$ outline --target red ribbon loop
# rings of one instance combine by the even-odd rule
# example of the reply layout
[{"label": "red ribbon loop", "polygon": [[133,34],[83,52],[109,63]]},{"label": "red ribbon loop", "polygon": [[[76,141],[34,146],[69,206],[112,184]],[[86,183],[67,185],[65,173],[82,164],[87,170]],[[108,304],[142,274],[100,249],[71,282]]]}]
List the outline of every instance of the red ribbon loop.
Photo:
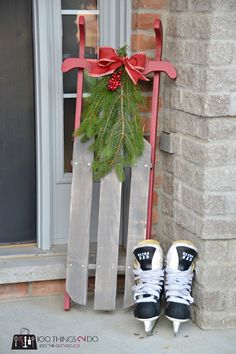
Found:
[{"label": "red ribbon loop", "polygon": [[90,63],[89,74],[93,77],[99,77],[111,74],[117,69],[123,65],[124,65],[126,71],[134,83],[136,85],[139,79],[149,81],[141,72],[145,69],[146,59],[146,55],[141,53],[132,55],[131,57],[119,57],[115,50],[109,47],[101,47],[99,50],[99,60],[91,60]]}]

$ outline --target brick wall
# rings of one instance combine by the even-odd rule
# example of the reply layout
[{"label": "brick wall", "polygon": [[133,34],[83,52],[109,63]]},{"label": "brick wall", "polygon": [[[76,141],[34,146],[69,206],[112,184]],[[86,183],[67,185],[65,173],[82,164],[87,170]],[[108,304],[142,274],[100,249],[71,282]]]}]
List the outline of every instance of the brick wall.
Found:
[{"label": "brick wall", "polygon": [[[63,295],[65,290],[65,279],[58,280],[38,281],[31,282],[27,282],[8,284],[0,284],[0,300],[1,300],[30,297],[44,296],[53,295]],[[124,292],[124,275],[119,275],[117,279],[117,292]],[[88,292],[94,292],[95,281],[95,277],[89,277],[88,282]],[[63,308],[63,301],[62,306]]]},{"label": "brick wall", "polygon": [[193,241],[199,249],[199,258],[197,263],[196,280],[194,289],[195,305],[193,309],[193,317],[200,327],[205,328],[231,327],[236,325],[236,201],[236,2],[232,0],[177,0],[170,2],[168,17],[166,23],[166,57],[177,67],[178,77],[175,83],[165,80],[164,104],[165,110],[163,122],[164,130],[171,133],[175,154],[161,153],[161,159],[164,172],[161,199],[161,211],[162,231],[158,237],[166,250],[174,239],[188,239]]}]

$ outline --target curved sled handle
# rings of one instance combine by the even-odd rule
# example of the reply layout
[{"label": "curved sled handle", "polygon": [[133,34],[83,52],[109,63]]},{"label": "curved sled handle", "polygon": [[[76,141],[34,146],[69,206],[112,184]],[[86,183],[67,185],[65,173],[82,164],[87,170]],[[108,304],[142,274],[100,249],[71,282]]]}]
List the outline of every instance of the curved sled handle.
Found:
[{"label": "curved sled handle", "polygon": [[154,22],[154,29],[156,40],[156,52],[155,59],[158,61],[160,61],[162,57],[162,53],[163,39],[163,35],[162,24],[160,19],[155,19]]},{"label": "curved sled handle", "polygon": [[[82,106],[82,100],[83,80],[83,68],[79,68],[78,70],[77,85],[77,93],[76,104],[75,119],[74,128],[75,132],[79,127],[80,125]],[[84,16],[80,16],[78,19],[77,24],[79,31],[79,58],[83,60],[85,53],[85,20]]]},{"label": "curved sled handle", "polygon": [[151,72],[156,72],[156,71],[160,72],[164,72],[172,79],[176,79],[177,75],[176,71],[172,64],[167,61],[161,61],[162,55],[163,39],[163,35],[162,24],[160,19],[155,19],[154,22],[154,29],[156,41],[156,46],[155,61],[148,61],[145,69],[143,73],[145,75],[150,73]]},{"label": "curved sled handle", "polygon": [[79,51],[79,56],[80,58],[84,58],[85,52],[85,20],[84,16],[79,16],[77,24],[79,29],[80,36]]}]

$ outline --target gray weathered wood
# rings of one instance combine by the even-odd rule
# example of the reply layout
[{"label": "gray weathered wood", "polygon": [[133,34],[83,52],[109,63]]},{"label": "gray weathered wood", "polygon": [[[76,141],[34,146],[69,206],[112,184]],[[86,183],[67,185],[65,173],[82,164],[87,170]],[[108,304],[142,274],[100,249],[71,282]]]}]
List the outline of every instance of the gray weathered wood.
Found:
[{"label": "gray weathered wood", "polygon": [[66,284],[66,290],[72,300],[79,304],[85,305],[87,301],[88,269],[90,225],[91,210],[92,192],[92,173],[91,166],[93,158],[93,154],[88,149],[88,145],[92,143],[81,143],[79,139],[76,139],[74,143],[73,158],[73,171],[71,195],[70,216],[70,229],[68,245],[67,271]]},{"label": "gray weathered wood", "polygon": [[148,193],[149,179],[150,169],[151,147],[149,143],[144,139],[145,146],[143,155],[139,159],[136,166],[132,168],[131,180],[130,199],[129,211],[128,234],[127,240],[126,259],[125,285],[124,302],[124,307],[128,307],[133,305],[133,294],[132,290],[133,280],[133,249],[138,242],[145,239],[146,233],[147,211]]},{"label": "gray weathered wood", "polygon": [[118,179],[118,178],[113,170],[112,172],[103,178],[101,182],[99,212],[97,256],[96,265],[95,295],[94,304],[94,308],[97,310],[111,310],[115,309],[116,298],[117,276],[118,257],[119,245],[120,214],[121,204],[121,190],[122,184]]}]

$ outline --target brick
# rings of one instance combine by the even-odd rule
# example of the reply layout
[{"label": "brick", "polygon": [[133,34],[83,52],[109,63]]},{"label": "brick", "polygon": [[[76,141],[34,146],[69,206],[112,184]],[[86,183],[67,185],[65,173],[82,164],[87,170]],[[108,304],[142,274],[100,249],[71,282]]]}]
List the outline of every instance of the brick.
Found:
[{"label": "brick", "polygon": [[31,290],[32,296],[39,296],[50,295],[63,294],[65,290],[65,280],[51,280],[47,281],[37,281],[32,283]]},{"label": "brick", "polygon": [[214,117],[228,115],[230,114],[230,95],[224,94],[219,94],[213,95],[206,95],[204,98],[203,102],[204,104],[203,115],[211,117]]},{"label": "brick", "polygon": [[227,256],[229,260],[229,262],[235,262],[236,248],[236,241],[235,239],[233,240],[228,240],[227,243],[228,248],[227,251]]},{"label": "brick", "polygon": [[202,238],[207,239],[235,239],[236,237],[235,231],[236,227],[236,217],[226,216],[222,217],[209,217],[205,219],[201,235]]},{"label": "brick", "polygon": [[229,10],[235,10],[236,8],[236,4],[235,0],[229,0],[225,1],[217,0],[191,0],[190,5],[192,9],[192,10],[196,11],[203,12],[220,11],[218,12]]},{"label": "brick", "polygon": [[177,38],[173,39],[168,38],[166,45],[166,55],[169,60],[173,62],[177,62],[181,64],[185,63],[188,64],[200,64],[204,65],[208,64],[217,66],[222,65],[230,64],[232,62],[234,53],[234,42],[220,42],[215,40],[211,40],[211,42],[206,41],[192,40],[188,40],[181,38]]},{"label": "brick", "polygon": [[182,155],[186,160],[194,163],[199,165],[213,167],[218,166],[222,166],[230,162],[230,151],[231,147],[230,144],[222,143],[203,143],[197,139],[189,138],[182,138]]},{"label": "brick", "polygon": [[16,283],[12,284],[1,284],[0,287],[0,299],[5,299],[16,298],[25,297],[29,295],[29,288],[28,283]]},{"label": "brick", "polygon": [[137,34],[132,34],[131,39],[131,47],[133,51],[143,51],[155,49],[156,45],[155,37],[153,35]]},{"label": "brick", "polygon": [[196,311],[195,309],[194,318],[200,328],[205,329],[218,329],[222,328],[223,329],[230,328],[234,328],[236,325],[236,313],[231,313],[223,311],[214,312],[212,311],[206,311],[204,310],[200,311]]},{"label": "brick", "polygon": [[173,39],[168,38],[166,43],[165,46],[165,50],[166,56],[168,59],[170,61],[174,63],[175,62],[181,63],[186,62],[184,63],[188,62],[185,60],[185,41],[182,39],[177,38]]},{"label": "brick", "polygon": [[[236,272],[234,271],[232,271],[233,269],[235,270],[236,268],[236,260],[235,260],[229,264],[229,285],[228,287],[235,290],[236,288]],[[231,271],[230,270],[231,268]]]},{"label": "brick", "polygon": [[233,309],[233,312],[236,312],[236,290],[234,291],[230,291],[228,295],[228,299],[227,301],[228,305],[228,309],[232,311]]},{"label": "brick", "polygon": [[200,260],[199,258],[196,264],[196,274],[195,278],[197,282],[198,285],[202,287],[207,287],[208,289],[221,290],[228,287],[229,281],[229,267],[227,262],[221,262],[219,267],[219,264],[217,258],[217,254],[216,257],[215,262],[205,262],[205,260]]},{"label": "brick", "polygon": [[159,192],[155,191],[153,193],[153,205],[156,206],[158,205],[159,195],[158,197],[158,193]]},{"label": "brick", "polygon": [[207,136],[209,140],[225,140],[223,139],[231,140],[235,140],[236,138],[236,118],[230,117],[218,117],[220,118],[215,118],[207,119],[206,123],[207,125]]},{"label": "brick", "polygon": [[211,37],[211,23],[212,21],[210,16],[195,16],[189,13],[180,15],[176,14],[168,17],[168,24],[167,33],[169,36],[196,39],[207,39]]},{"label": "brick", "polygon": [[132,17],[132,26],[133,30],[137,29],[146,30],[153,30],[154,20],[160,18],[160,16],[155,13],[134,13]]},{"label": "brick", "polygon": [[202,214],[214,216],[215,215],[222,215],[226,214],[226,196],[224,195],[216,195],[204,194],[202,198]]},{"label": "brick", "polygon": [[236,93],[232,93],[230,97],[230,115],[236,115]]},{"label": "brick", "polygon": [[213,290],[207,289],[207,290],[201,287],[200,287],[196,284],[194,284],[193,291],[193,295],[195,304],[200,310],[215,311],[225,311],[226,309],[227,291],[216,290],[212,289]]},{"label": "brick", "polygon": [[220,65],[224,65],[231,64],[233,59],[234,51],[234,43],[232,42],[228,42],[220,41],[222,42],[211,40],[211,42],[206,48],[206,62],[201,63],[204,64],[208,64],[217,66]]},{"label": "brick", "polygon": [[197,0],[199,1],[194,0],[190,0],[190,3],[192,10],[202,12],[207,12],[212,11],[212,0]]},{"label": "brick", "polygon": [[226,115],[230,115],[230,95],[225,94],[223,95],[217,94],[219,95],[205,95],[186,90],[182,91],[177,89],[173,93],[171,101],[172,107],[176,109],[182,110],[186,112],[201,116],[214,117]]},{"label": "brick", "polygon": [[189,87],[194,88],[198,88],[199,86],[199,68],[194,66],[190,66],[186,65],[177,64],[175,65],[178,75],[176,81],[175,79],[175,84],[178,86]]},{"label": "brick", "polygon": [[168,239],[173,238],[174,232],[173,228],[174,224],[174,222],[173,218],[166,214],[165,214],[163,215],[162,216],[162,222],[163,226],[162,231],[167,237],[166,236],[166,240],[170,240]]},{"label": "brick", "polygon": [[163,122],[164,126],[164,131],[169,132],[175,132],[177,131],[176,120],[176,115],[175,111],[169,109],[165,109]]},{"label": "brick", "polygon": [[155,175],[154,183],[155,187],[160,187],[162,185],[163,181],[163,175],[159,173]]},{"label": "brick", "polygon": [[161,209],[162,213],[169,215],[169,216],[173,216],[173,198],[167,194],[163,193],[162,192],[161,199]]},{"label": "brick", "polygon": [[167,171],[168,172],[172,173],[174,169],[174,156],[171,154],[166,153],[162,153],[162,157],[163,169]]},{"label": "brick", "polygon": [[[119,292],[124,290],[124,275],[118,275],[117,278],[117,291]],[[95,289],[95,277],[91,277],[91,275],[88,279],[88,291],[89,293],[93,293]]]},{"label": "brick", "polygon": [[199,137],[203,139],[207,139],[207,132],[208,134],[207,127],[207,122],[205,118],[199,117],[198,116],[181,111],[175,110],[169,110],[165,112],[165,123],[166,123],[165,127],[169,131],[174,131],[174,132],[178,131],[184,134],[187,134],[192,136]]},{"label": "brick", "polygon": [[151,108],[152,101],[152,97],[150,96],[144,96],[144,105],[142,104],[139,105],[139,110],[141,113],[144,112],[150,112]]},{"label": "brick", "polygon": [[150,132],[150,117],[146,116],[142,116],[141,119],[141,125],[143,133],[146,134]]},{"label": "brick", "polygon": [[153,77],[149,77],[149,81],[146,81],[140,80],[138,84],[139,84],[140,87],[142,92],[150,92],[151,94],[152,90],[153,82]]},{"label": "brick", "polygon": [[236,24],[236,13],[234,12],[230,12],[226,13],[220,14],[215,14],[213,19],[211,22],[211,37],[214,39],[232,39],[236,38],[236,30],[235,32]]},{"label": "brick", "polygon": [[215,262],[217,259],[217,262],[225,262],[228,256],[228,241],[222,240],[205,240],[207,241],[203,242],[204,246],[204,251],[202,251],[201,256],[201,260],[206,262],[208,263]]},{"label": "brick", "polygon": [[190,64],[204,64],[205,66],[207,59],[207,54],[208,42],[186,40],[184,43],[184,55],[183,62]]},{"label": "brick", "polygon": [[225,166],[226,167],[208,168],[206,169],[204,175],[203,184],[203,188],[204,190],[213,191],[231,191],[236,190],[236,169],[235,167]]},{"label": "brick", "polygon": [[159,218],[159,216],[157,208],[154,206],[152,210],[152,223],[154,224],[158,222]]},{"label": "brick", "polygon": [[214,91],[218,91],[222,90],[231,91],[236,90],[236,70],[231,69],[219,68],[208,68],[203,70],[203,79],[201,82],[201,89],[211,90]]},{"label": "brick", "polygon": [[168,194],[173,195],[173,175],[171,174],[166,174],[168,173],[164,174],[163,179],[163,191]]},{"label": "brick", "polygon": [[236,196],[235,192],[231,192],[230,194],[226,196],[227,200],[227,212],[230,214],[236,214]]},{"label": "brick", "polygon": [[[197,247],[199,254],[200,257],[201,255],[201,246],[203,241],[199,239],[199,238],[195,233],[190,231],[182,226],[182,225],[176,223],[175,222],[173,227],[175,240],[188,240],[192,242]],[[198,260],[197,261],[198,263]]]},{"label": "brick", "polygon": [[188,6],[188,4],[187,0],[171,0],[169,4],[169,8],[171,12],[175,12],[174,11],[178,12],[187,10]]},{"label": "brick", "polygon": [[172,82],[171,84],[169,80],[168,87],[166,85],[164,92],[163,102],[165,109],[171,108],[171,103],[170,105],[172,92],[171,86],[172,88],[173,84]]},{"label": "brick", "polygon": [[159,1],[153,0],[133,0],[132,3],[132,8],[135,9],[149,8],[150,9],[163,9],[167,8],[168,4],[168,1],[166,0],[157,0]]},{"label": "brick", "polygon": [[193,210],[202,215],[212,215],[210,216],[218,215],[222,215],[226,214],[226,199],[225,195],[207,195],[196,191],[183,185],[181,189],[181,200],[184,205],[190,209]]},{"label": "brick", "polygon": [[174,162],[174,176],[181,180],[183,182],[189,185],[200,189],[203,185],[204,175],[203,170],[202,168],[195,165],[180,158],[175,157]]},{"label": "brick", "polygon": [[173,198],[178,201],[181,201],[181,196],[182,184],[178,179],[174,178],[173,183]]},{"label": "brick", "polygon": [[194,163],[200,165],[204,165],[204,159],[206,148],[205,144],[203,144],[195,139],[189,137],[187,138],[183,138],[182,141],[182,157],[186,160]]},{"label": "brick", "polygon": [[190,210],[186,208],[185,208],[179,203],[175,201],[174,202],[174,221],[178,224],[190,231],[190,232],[195,233],[197,232],[197,227],[196,223],[197,217],[196,219],[196,214]]}]

